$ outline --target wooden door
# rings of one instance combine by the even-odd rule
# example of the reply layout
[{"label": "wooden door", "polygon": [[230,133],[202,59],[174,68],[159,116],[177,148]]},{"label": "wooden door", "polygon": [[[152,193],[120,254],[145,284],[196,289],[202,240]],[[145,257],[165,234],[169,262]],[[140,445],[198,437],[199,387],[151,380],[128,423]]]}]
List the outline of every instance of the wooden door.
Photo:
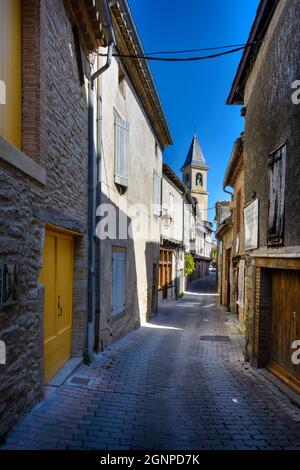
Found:
[{"label": "wooden door", "polygon": [[286,382],[290,385],[295,387],[299,386],[300,391],[300,374],[299,365],[292,364],[292,355],[293,351],[292,346],[293,341],[300,339],[300,299],[299,295],[300,289],[300,275],[299,271],[289,270],[274,270],[272,274],[272,314],[269,343],[270,347],[269,367]]},{"label": "wooden door", "polygon": [[44,374],[45,382],[49,381],[71,356],[72,328],[72,304],[73,282],[73,237],[68,235],[57,232],[47,229],[45,238],[44,249],[43,266],[40,277],[40,283],[44,285],[45,290],[44,297]]},{"label": "wooden door", "polygon": [[156,263],[153,264],[152,283],[152,290],[151,309],[151,313],[157,313],[158,309],[158,264]]},{"label": "wooden door", "polygon": [[231,247],[230,249],[226,249],[225,256],[225,289],[226,295],[225,302],[225,306],[230,307],[231,292],[230,279],[231,258]]},{"label": "wooden door", "polygon": [[173,250],[167,249],[160,249],[159,276],[159,289],[161,289],[163,294],[162,296],[165,300],[168,296],[168,288],[173,286],[173,281],[172,270],[173,264]]}]

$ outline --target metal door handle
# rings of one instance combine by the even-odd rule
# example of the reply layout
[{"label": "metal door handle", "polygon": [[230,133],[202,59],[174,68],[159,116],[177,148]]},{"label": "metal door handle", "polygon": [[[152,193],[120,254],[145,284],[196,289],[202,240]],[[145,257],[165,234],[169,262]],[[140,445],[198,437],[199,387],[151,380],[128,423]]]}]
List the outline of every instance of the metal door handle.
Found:
[{"label": "metal door handle", "polygon": [[60,295],[58,295],[58,309],[60,312],[59,314],[58,312],[58,317],[61,317],[63,313],[62,312],[62,308],[60,304]]},{"label": "metal door handle", "polygon": [[296,316],[296,312],[293,312],[292,315],[293,316],[293,320],[295,320]]}]

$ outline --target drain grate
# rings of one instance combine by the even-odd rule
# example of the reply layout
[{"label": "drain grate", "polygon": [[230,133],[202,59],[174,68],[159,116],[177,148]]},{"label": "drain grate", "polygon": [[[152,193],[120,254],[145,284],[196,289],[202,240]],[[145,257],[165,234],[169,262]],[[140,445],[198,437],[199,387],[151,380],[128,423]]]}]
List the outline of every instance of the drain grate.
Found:
[{"label": "drain grate", "polygon": [[89,384],[91,380],[87,378],[75,376],[70,380],[70,384],[83,385],[87,385]]},{"label": "drain grate", "polygon": [[229,336],[215,335],[201,335],[200,338],[201,341],[221,342],[226,342],[230,341],[230,340]]}]

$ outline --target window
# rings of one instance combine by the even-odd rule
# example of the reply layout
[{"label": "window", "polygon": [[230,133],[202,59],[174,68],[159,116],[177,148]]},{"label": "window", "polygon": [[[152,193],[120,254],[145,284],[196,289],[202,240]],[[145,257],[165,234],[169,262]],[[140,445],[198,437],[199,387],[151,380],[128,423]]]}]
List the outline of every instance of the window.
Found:
[{"label": "window", "polygon": [[0,82],[2,95],[0,101],[0,136],[2,137],[18,148],[21,149],[22,105],[21,58],[21,0],[0,0]]},{"label": "window", "polygon": [[190,177],[189,173],[186,173],[184,179],[186,185],[189,186],[190,181]]},{"label": "window", "polygon": [[201,173],[197,173],[196,176],[196,186],[203,186],[203,175]]},{"label": "window", "polygon": [[123,97],[124,99],[126,96],[126,77],[125,73],[121,67],[119,65],[118,74],[118,78],[119,90],[121,94]]},{"label": "window", "polygon": [[161,177],[155,172],[154,171],[153,180],[153,214],[157,216],[161,216]]},{"label": "window", "polygon": [[158,152],[158,144],[159,143],[155,142],[155,155],[157,158],[159,153]]},{"label": "window", "polygon": [[236,233],[238,233],[240,232],[241,218],[241,191],[239,191],[237,192],[236,201]]},{"label": "window", "polygon": [[122,120],[119,115],[115,112],[115,183],[119,185],[124,187],[128,187],[128,146],[129,128],[129,124]]},{"label": "window", "polygon": [[174,221],[174,195],[170,193],[169,194],[169,215]]},{"label": "window", "polygon": [[126,266],[127,256],[126,249],[118,247],[112,247],[112,258],[112,314],[115,315],[122,313],[125,309],[126,305]]},{"label": "window", "polygon": [[269,201],[268,224],[268,245],[282,245],[284,240],[284,228],[285,184],[286,158],[286,144],[284,144],[275,151],[269,156],[268,168],[269,186]]}]

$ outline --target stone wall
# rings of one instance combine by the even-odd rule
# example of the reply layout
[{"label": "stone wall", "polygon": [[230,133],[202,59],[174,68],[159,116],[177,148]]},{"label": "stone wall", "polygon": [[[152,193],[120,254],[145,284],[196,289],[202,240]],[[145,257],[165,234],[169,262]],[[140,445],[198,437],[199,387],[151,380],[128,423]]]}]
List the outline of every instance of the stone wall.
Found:
[{"label": "stone wall", "polygon": [[17,304],[0,311],[0,339],[6,343],[6,365],[0,365],[0,436],[4,434],[14,423],[42,397],[42,357],[43,353],[42,334],[43,293],[38,284],[38,278],[41,265],[43,230],[41,225],[35,218],[33,212],[33,205],[36,200],[43,200],[43,187],[29,177],[26,177],[23,173],[4,163],[0,156],[0,263],[17,264],[18,272],[17,295],[18,300]]},{"label": "stone wall", "polygon": [[299,0],[290,0],[279,2],[267,31],[266,38],[262,45],[245,89],[245,104],[247,108],[245,123],[244,145],[245,153],[245,197],[246,203],[250,201],[254,191],[259,199],[259,247],[267,247],[268,193],[268,156],[273,150],[287,139],[287,157],[285,207],[285,246],[300,246],[300,207],[298,202],[300,190],[300,174],[299,159],[300,137],[300,107],[292,103],[292,83],[300,78],[300,32],[299,28],[300,18]]},{"label": "stone wall", "polygon": [[73,34],[71,25],[62,0],[44,0],[46,13],[45,43],[46,48],[47,92],[47,113],[46,117],[47,137],[46,168],[47,172],[47,188],[44,206],[45,214],[44,221],[75,230],[83,235],[75,238],[74,267],[73,326],[73,355],[82,355],[85,341],[86,327],[86,291],[87,239],[86,235],[87,211],[88,115],[86,87],[80,84]]},{"label": "stone wall", "polygon": [[[43,246],[46,223],[78,232],[75,239],[73,314],[73,355],[82,356],[85,347],[86,315],[87,239],[86,234],[87,204],[87,158],[88,140],[87,96],[85,87],[80,85],[72,28],[62,0],[31,0],[24,2],[23,17],[23,155],[20,151],[13,159],[16,149],[0,144],[0,262],[15,263],[18,267],[17,304],[0,311],[0,339],[5,341],[7,349],[7,365],[0,365],[0,436],[5,434],[14,423],[43,396],[43,288],[38,281],[43,259]],[[40,174],[46,169],[46,187],[36,175],[37,169]],[[87,72],[88,64],[84,60],[84,67]]]},{"label": "stone wall", "polygon": [[[96,334],[99,338],[99,349],[103,349],[150,318],[152,314],[151,307],[154,288],[153,283],[153,276],[154,264],[159,264],[160,242],[160,218],[153,215],[154,189],[153,175],[155,170],[157,175],[162,176],[162,153],[160,147],[155,148],[158,141],[139,96],[127,74],[122,91],[118,81],[119,64],[116,58],[113,58],[111,66],[101,77],[101,90],[103,107],[102,186],[102,204],[107,203],[116,208],[117,218],[127,216],[130,224],[138,207],[140,208],[140,225],[133,230],[133,237],[118,241],[118,233],[101,243],[101,273],[100,288],[100,326]],[[128,188],[120,193],[114,181],[114,127],[115,111],[129,124],[129,149]],[[112,315],[112,246],[120,246],[127,249],[126,284],[126,308],[120,314]]]}]

